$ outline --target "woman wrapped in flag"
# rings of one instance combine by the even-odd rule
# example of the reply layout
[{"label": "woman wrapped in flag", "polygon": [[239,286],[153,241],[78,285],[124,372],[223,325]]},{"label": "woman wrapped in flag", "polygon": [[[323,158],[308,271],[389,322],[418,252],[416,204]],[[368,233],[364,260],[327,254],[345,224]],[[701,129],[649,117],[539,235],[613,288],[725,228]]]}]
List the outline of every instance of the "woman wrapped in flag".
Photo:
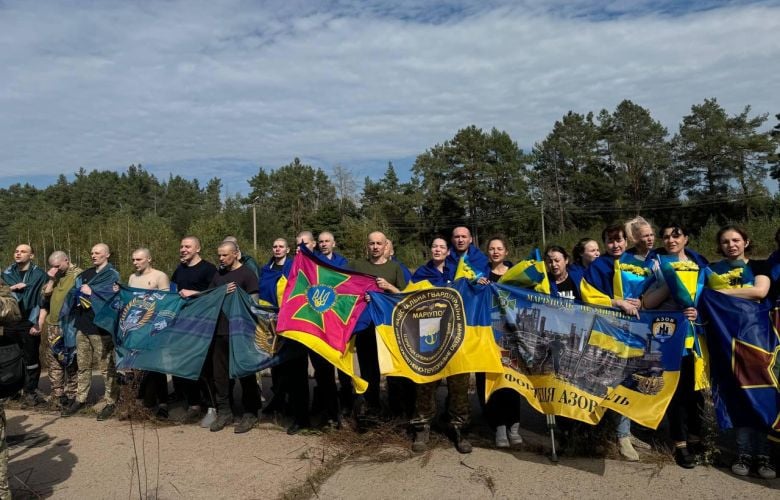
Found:
[{"label": "woman wrapped in flag", "polygon": [[[448,394],[447,399],[447,409],[449,416],[449,421],[452,427],[456,449],[462,453],[470,453],[473,445],[462,435],[462,429],[470,422],[470,408],[468,400],[468,389],[470,374],[465,373],[447,377]],[[431,258],[425,265],[420,267],[413,273],[410,285],[406,287],[404,291],[411,291],[440,286],[446,286],[451,282],[449,268],[451,264],[447,259],[449,252],[447,241],[441,237],[435,237],[431,245]],[[431,422],[436,415],[436,391],[441,381],[417,384],[415,394],[415,416],[410,422],[414,430],[414,438],[412,446],[412,450],[419,453],[427,450],[430,434]]]},{"label": "woman wrapped in flag", "polygon": [[653,249],[655,241],[655,233],[651,224],[640,215],[627,222],[625,226],[626,234],[629,241],[634,245],[627,249],[625,253],[633,255],[636,259],[644,261],[648,258]]},{"label": "woman wrapped in flag", "polygon": [[[749,259],[747,255],[750,251],[750,240],[746,231],[738,226],[725,226],[716,234],[717,251],[725,258],[710,265],[706,286],[722,293],[748,300],[763,301],[769,294],[771,270],[767,261]],[[735,430],[738,458],[732,465],[731,469],[734,474],[741,476],[749,475],[752,464],[761,478],[770,479],[777,477],[770,455],[769,442],[761,429],[747,426],[737,426]]]},{"label": "woman wrapped in flag", "polygon": [[696,454],[702,451],[700,438],[702,425],[701,412],[705,401],[701,392],[702,383],[697,384],[695,365],[696,354],[701,355],[694,324],[698,316],[695,306],[704,283],[705,271],[709,262],[702,256],[687,247],[689,237],[687,230],[679,223],[670,223],[661,227],[661,235],[664,248],[656,250],[650,258],[655,262],[659,273],[659,279],[642,297],[642,307],[647,309],[682,310],[687,319],[691,322],[689,334],[686,338],[685,349],[681,363],[679,383],[667,410],[670,427],[670,434],[675,446],[675,460],[682,468],[693,468],[696,464]]},{"label": "woman wrapped in flag", "polygon": [[448,276],[454,275],[454,270],[450,271],[448,267],[447,257],[449,249],[447,241],[442,237],[435,237],[430,246],[431,258],[427,263],[422,266],[418,267],[412,275],[410,282],[404,290],[406,292],[427,288],[434,286],[445,286],[451,282]]},{"label": "woman wrapped in flag", "polygon": [[[580,285],[580,290],[583,302],[596,305],[620,308],[625,314],[637,316],[641,304],[640,299],[650,281],[652,272],[642,261],[635,259],[633,255],[625,253],[627,241],[624,224],[616,224],[606,227],[602,233],[602,240],[605,244],[606,254],[599,257],[589,266]],[[640,442],[632,438],[630,430],[630,419],[624,416],[618,415],[616,435],[621,456],[630,461],[639,461],[639,456],[631,442]]]}]

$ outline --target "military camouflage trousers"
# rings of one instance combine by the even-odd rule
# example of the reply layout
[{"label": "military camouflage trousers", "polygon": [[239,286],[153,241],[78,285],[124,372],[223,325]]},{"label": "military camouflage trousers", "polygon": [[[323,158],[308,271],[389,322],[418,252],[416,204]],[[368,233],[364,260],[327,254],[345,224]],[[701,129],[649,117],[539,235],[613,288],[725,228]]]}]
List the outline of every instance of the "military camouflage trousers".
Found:
[{"label": "military camouflage trousers", "polygon": [[119,395],[119,388],[116,371],[114,355],[114,345],[110,336],[104,335],[87,335],[77,330],[77,357],[78,369],[77,400],[81,403],[86,403],[91,387],[93,365],[99,365],[104,379],[105,388],[104,399],[107,404],[115,404]]},{"label": "military camouflage trousers", "polygon": [[46,324],[45,328],[49,346],[46,350],[45,357],[47,363],[51,389],[51,394],[54,398],[58,398],[64,395],[71,399],[75,399],[77,390],[77,364],[74,360],[68,367],[64,368],[53,354],[51,347],[62,334],[59,326]]},{"label": "military camouflage trousers", "polygon": [[[450,425],[454,427],[462,427],[470,422],[470,405],[468,395],[470,373],[451,376],[446,379],[448,388],[447,403],[447,414]],[[440,384],[440,381],[417,385],[416,408],[417,416],[411,420],[412,425],[418,425],[430,424],[436,414],[436,391]]]}]

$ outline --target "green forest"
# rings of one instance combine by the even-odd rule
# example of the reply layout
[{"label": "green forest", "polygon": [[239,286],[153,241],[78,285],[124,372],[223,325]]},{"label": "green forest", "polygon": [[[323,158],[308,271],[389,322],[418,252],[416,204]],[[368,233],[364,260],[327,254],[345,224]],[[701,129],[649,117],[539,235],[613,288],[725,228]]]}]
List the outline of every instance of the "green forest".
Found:
[{"label": "green forest", "polygon": [[[38,265],[45,265],[45,257],[55,249],[65,250],[79,266],[89,267],[89,250],[96,241],[111,245],[112,259],[124,278],[131,272],[130,252],[141,245],[151,249],[156,267],[170,273],[177,264],[179,239],[186,234],[201,237],[204,257],[213,260],[217,245],[227,234],[238,237],[242,250],[263,262],[269,258],[272,239],[282,236],[291,240],[301,230],[334,232],[339,252],[352,259],[363,255],[367,233],[382,229],[395,243],[396,255],[411,267],[424,263],[431,238],[461,224],[471,228],[477,244],[500,232],[509,240],[514,259],[524,255],[531,247],[554,243],[569,248],[582,236],[598,237],[604,225],[640,214],[656,224],[675,221],[687,226],[694,236],[690,245],[708,256],[714,256],[714,235],[720,225],[731,222],[743,224],[752,236],[756,256],[767,255],[774,247],[773,236],[780,223],[780,198],[765,187],[768,179],[780,180],[780,124],[767,123],[769,114],[755,114],[749,105],[732,116],[713,98],[692,106],[675,131],[668,131],[647,109],[626,99],[611,111],[580,113],[570,111],[554,123],[549,134],[529,151],[520,150],[517,140],[504,131],[466,126],[450,139],[417,155],[407,182],[402,182],[391,162],[381,178],[359,180],[346,168],[336,166],[330,175],[293,157],[289,164],[270,169],[261,168],[248,181],[250,193],[245,196],[222,197],[223,185],[218,176],[203,183],[177,175],[159,179],[137,164],[122,172],[79,169],[71,181],[64,175],[45,189],[18,183],[0,191],[0,250],[10,264],[15,245],[28,242],[36,249]],[[253,211],[256,215],[257,252],[253,248]]]}]

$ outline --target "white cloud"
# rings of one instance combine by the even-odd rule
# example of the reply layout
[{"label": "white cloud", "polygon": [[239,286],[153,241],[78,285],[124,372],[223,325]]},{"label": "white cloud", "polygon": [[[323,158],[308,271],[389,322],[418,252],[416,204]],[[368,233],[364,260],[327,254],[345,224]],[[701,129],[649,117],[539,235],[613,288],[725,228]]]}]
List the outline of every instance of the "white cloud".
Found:
[{"label": "white cloud", "polygon": [[[524,148],[543,138],[564,112],[612,109],[624,97],[646,107],[673,132],[690,106],[714,95],[732,113],[751,103],[755,112],[778,112],[774,85],[780,73],[780,6],[776,3],[726,6],[686,14],[668,13],[676,3],[614,2],[595,10],[583,1],[501,6],[499,2],[430,3],[405,1],[387,6],[381,2],[279,2],[261,6],[248,2],[141,2],[105,3],[15,2],[0,4],[0,67],[4,68],[0,99],[0,177],[69,173],[79,168],[121,168],[131,163],[168,166],[177,173],[205,178],[222,174],[213,158],[230,158],[233,166],[248,163],[276,167],[296,157],[317,159],[321,164],[384,165],[385,160],[414,156],[470,124],[507,130]],[[246,169],[245,179],[257,169]]]}]

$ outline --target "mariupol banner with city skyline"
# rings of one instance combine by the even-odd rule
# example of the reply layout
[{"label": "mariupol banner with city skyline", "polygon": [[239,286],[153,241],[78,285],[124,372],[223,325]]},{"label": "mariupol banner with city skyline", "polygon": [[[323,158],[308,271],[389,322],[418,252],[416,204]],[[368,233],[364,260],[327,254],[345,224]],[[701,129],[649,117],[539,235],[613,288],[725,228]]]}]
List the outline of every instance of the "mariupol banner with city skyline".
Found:
[{"label": "mariupol banner with city skyline", "polygon": [[492,317],[495,338],[500,348],[504,371],[503,375],[488,374],[486,388],[488,394],[499,389],[508,388],[517,391],[537,410],[546,414],[560,415],[592,424],[597,423],[607,409],[612,409],[647,427],[656,428],[660,422],[677,385],[688,320],[679,312],[657,311],[641,311],[640,318],[625,315],[618,310],[591,306],[506,285],[493,284],[494,298]]}]

